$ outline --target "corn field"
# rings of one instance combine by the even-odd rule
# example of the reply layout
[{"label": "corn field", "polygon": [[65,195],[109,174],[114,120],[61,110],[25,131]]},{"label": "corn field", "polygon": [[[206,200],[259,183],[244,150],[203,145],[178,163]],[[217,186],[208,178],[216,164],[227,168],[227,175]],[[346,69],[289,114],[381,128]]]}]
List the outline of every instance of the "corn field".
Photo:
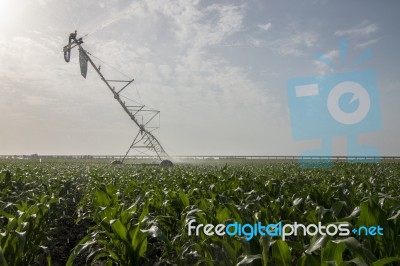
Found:
[{"label": "corn field", "polygon": [[[206,165],[179,165],[167,168],[126,165],[114,166],[97,162],[47,162],[11,161],[0,161],[0,265],[16,266],[23,265],[377,265],[400,265],[400,164],[387,162],[378,164],[335,163],[332,169],[303,169],[292,163],[256,164],[228,164],[224,166]],[[334,236],[317,234],[313,236],[295,235],[286,238],[257,235],[248,241],[244,236],[192,235],[188,234],[188,221],[205,224],[250,223],[294,223],[349,224],[350,228],[380,225],[383,229],[383,236]]]}]

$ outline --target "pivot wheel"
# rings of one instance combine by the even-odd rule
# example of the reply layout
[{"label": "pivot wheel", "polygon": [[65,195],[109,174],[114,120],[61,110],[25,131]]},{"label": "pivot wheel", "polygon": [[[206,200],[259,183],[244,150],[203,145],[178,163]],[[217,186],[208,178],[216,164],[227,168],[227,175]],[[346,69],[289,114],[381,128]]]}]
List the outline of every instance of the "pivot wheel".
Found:
[{"label": "pivot wheel", "polygon": [[172,167],[173,165],[173,163],[169,160],[163,160],[162,162],[161,160],[160,166],[163,167]]}]

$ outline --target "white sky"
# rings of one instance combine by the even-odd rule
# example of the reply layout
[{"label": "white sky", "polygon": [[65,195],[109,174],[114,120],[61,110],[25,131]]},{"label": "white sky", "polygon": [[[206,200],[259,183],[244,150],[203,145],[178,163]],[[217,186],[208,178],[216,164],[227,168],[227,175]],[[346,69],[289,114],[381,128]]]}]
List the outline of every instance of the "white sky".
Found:
[{"label": "white sky", "polygon": [[[240,1],[153,0],[143,1],[46,0],[0,0],[0,154],[123,154],[138,131],[91,68],[85,81],[80,75],[76,49],[68,65],[63,59],[62,48],[67,42],[69,33],[77,29],[80,36],[89,33],[84,45],[87,50],[135,79],[143,103],[161,111],[161,129],[158,136],[166,151],[173,155],[296,155],[306,149],[318,147],[318,141],[297,142],[292,140],[286,91],[286,79],[332,73],[330,69],[315,60],[318,51],[335,60],[339,60],[338,43],[341,37],[349,41],[348,60],[355,60],[365,49],[371,49],[374,55],[358,69],[369,68],[376,69],[383,126],[381,131],[360,136],[360,142],[375,145],[385,155],[400,155],[400,127],[398,118],[400,94],[400,55],[398,51],[400,31],[400,1],[330,1],[316,0],[294,1],[264,1],[260,0]],[[346,141],[344,137],[334,138],[334,154],[344,154]],[[119,78],[119,74],[97,60],[106,73]],[[139,99],[133,86],[132,97]]]}]

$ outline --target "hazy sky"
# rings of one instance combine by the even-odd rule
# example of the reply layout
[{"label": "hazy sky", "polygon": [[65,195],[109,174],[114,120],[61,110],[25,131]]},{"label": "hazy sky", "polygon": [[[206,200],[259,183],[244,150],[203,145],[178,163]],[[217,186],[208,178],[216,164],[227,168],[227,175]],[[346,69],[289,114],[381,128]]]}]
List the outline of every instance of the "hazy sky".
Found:
[{"label": "hazy sky", "polygon": [[[383,155],[400,155],[400,125],[399,120],[400,102],[400,54],[398,50],[400,39],[400,1],[381,1],[349,0],[335,1],[312,0],[296,1],[270,1],[260,0],[238,1],[155,0],[129,1],[58,0],[0,0],[0,154],[123,154],[138,130],[91,68],[85,81],[80,75],[76,49],[68,65],[63,59],[62,48],[67,42],[69,33],[77,29],[80,36],[90,33],[85,39],[84,47],[90,52],[135,79],[139,94],[131,87],[132,98],[161,111],[161,129],[157,135],[168,153],[175,155],[295,155],[306,149],[319,146],[318,140],[303,142],[294,141],[291,134],[286,85],[288,78],[318,75],[335,72],[316,60],[316,54],[320,51],[335,62],[339,60],[339,39],[346,38],[349,44],[348,62],[352,62],[367,49],[372,49],[373,56],[353,71],[369,68],[375,69],[377,75],[383,130],[360,136],[360,142],[371,144],[379,148]],[[335,154],[343,154],[346,141],[344,137],[334,138]],[[96,60],[110,77],[120,77],[119,73]],[[343,69],[351,71],[350,64]]]}]

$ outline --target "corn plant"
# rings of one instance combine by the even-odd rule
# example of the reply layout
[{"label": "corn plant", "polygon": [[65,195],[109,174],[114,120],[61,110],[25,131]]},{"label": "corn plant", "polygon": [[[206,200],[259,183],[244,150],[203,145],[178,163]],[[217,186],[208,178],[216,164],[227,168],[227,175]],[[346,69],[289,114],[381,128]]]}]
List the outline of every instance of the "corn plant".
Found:
[{"label": "corn plant", "polygon": [[2,210],[0,210],[0,215],[2,218],[2,223],[5,227],[1,228],[0,239],[0,261],[2,261],[2,265],[31,265],[35,260],[37,255],[41,253],[46,255],[48,265],[51,265],[51,257],[46,246],[45,247],[47,227],[49,224],[49,218],[50,206],[59,201],[56,199],[43,196],[38,203],[31,205],[24,201],[17,204],[7,203],[3,203]]},{"label": "corn plant", "polygon": [[124,204],[119,202],[118,195],[118,191],[115,186],[109,185],[99,189],[95,189],[93,203],[94,213],[92,218],[97,224],[91,230],[90,234],[83,238],[73,251],[66,265],[72,265],[77,255],[88,249],[90,253],[86,258],[94,262],[99,260],[103,261],[108,265],[112,265],[116,263],[123,265],[138,265],[147,249],[147,235],[140,230],[140,223],[143,219],[144,213],[137,219],[138,224],[133,224],[133,218],[136,210],[135,206],[125,208]]}]

